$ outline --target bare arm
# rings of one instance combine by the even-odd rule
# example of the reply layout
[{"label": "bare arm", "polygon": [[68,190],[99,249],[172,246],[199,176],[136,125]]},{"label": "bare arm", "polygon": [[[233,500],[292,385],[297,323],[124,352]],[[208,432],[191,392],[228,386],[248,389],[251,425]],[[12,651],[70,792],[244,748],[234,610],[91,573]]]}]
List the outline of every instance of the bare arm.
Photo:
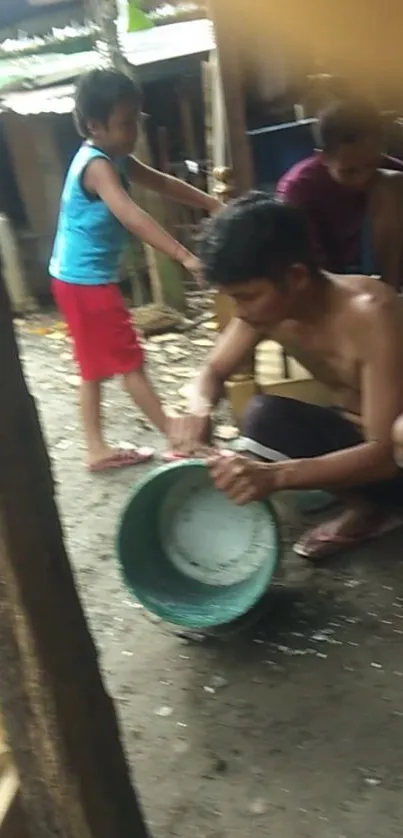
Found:
[{"label": "bare arm", "polygon": [[210,412],[218,403],[222,395],[224,384],[237,370],[246,358],[252,353],[262,336],[251,327],[238,318],[233,318],[218,340],[207,363],[196,380],[190,406],[191,411],[197,414],[203,406],[206,412]]},{"label": "bare arm", "polygon": [[96,158],[87,168],[84,178],[84,187],[91,193],[98,196],[108,207],[113,214],[131,233],[171,258],[182,263],[186,266],[194,258],[188,251],[153,220],[150,216],[134,203],[123,187],[118,176],[113,167],[106,159]]},{"label": "bare arm", "polygon": [[362,379],[363,419],[365,442],[355,447],[308,460],[294,460],[279,464],[278,480],[283,488],[326,488],[330,490],[344,489],[391,478],[398,472],[393,459],[392,430],[395,419],[403,410],[403,343],[400,328],[397,299],[392,298],[382,303],[368,302],[369,309],[366,336],[367,357],[363,366]]},{"label": "bare arm", "polygon": [[369,207],[369,216],[371,228],[375,261],[384,281],[399,292],[403,285],[403,252],[402,239],[403,217],[403,173],[399,171],[378,170],[372,185]]},{"label": "bare arm", "polygon": [[130,157],[130,179],[134,182],[147,189],[164,195],[168,198],[179,203],[192,207],[202,209],[210,213],[215,213],[222,207],[221,202],[216,198],[175,177],[170,176],[142,163],[136,157]]}]

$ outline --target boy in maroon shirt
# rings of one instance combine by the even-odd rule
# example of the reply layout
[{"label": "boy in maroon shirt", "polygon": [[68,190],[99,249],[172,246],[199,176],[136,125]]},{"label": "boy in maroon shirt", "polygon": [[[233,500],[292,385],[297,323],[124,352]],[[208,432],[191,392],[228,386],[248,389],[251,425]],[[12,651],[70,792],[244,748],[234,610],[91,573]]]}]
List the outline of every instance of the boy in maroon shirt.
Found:
[{"label": "boy in maroon shirt", "polygon": [[390,198],[398,204],[398,212],[403,213],[403,162],[382,155],[382,129],[380,117],[372,106],[364,102],[335,102],[320,115],[318,122],[318,143],[321,151],[293,166],[281,179],[277,188],[277,195],[284,201],[304,210],[310,224],[312,240],[317,258],[322,268],[339,273],[381,274],[384,280],[399,289],[403,281],[403,271],[390,256],[390,249],[399,248],[398,236],[385,229],[385,215],[389,213]]}]

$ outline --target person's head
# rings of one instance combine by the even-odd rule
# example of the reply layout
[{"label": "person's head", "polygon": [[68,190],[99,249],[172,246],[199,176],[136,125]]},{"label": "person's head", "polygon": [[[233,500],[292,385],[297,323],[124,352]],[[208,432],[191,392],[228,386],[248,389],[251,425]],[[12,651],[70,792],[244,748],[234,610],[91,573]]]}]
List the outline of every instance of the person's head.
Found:
[{"label": "person's head", "polygon": [[283,320],[297,316],[303,310],[314,283],[320,282],[320,276],[311,249],[309,229],[305,217],[301,211],[277,200],[262,192],[251,192],[243,197],[233,201],[218,214],[206,222],[199,244],[199,254],[203,267],[206,280],[210,285],[228,294],[236,304],[238,316],[254,327],[272,330]]},{"label": "person's head", "polygon": [[382,126],[380,117],[376,110],[369,104],[360,100],[351,100],[342,102],[335,102],[319,114],[316,134],[319,146],[322,152],[329,171],[333,179],[353,190],[362,190],[366,188],[379,164],[382,147]]},{"label": "person's head", "polygon": [[82,137],[92,140],[95,144],[105,150],[113,156],[125,156],[132,152],[136,143],[141,103],[141,97],[139,89],[134,81],[124,74],[113,70],[96,69],[89,72],[81,78],[77,89],[74,114],[77,130]]}]

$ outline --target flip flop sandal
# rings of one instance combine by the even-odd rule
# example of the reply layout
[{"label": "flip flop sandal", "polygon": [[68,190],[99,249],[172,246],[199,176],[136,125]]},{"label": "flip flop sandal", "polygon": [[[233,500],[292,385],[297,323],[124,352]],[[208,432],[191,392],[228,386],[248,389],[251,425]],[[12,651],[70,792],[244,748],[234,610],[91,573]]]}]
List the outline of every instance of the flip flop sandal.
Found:
[{"label": "flip flop sandal", "polygon": [[143,464],[149,461],[154,455],[154,449],[147,447],[143,447],[124,450],[119,448],[109,456],[88,467],[88,470],[92,473],[102,473],[107,471],[130,467]]},{"label": "flip flop sandal", "polygon": [[343,550],[349,550],[354,549],[368,542],[403,526],[403,516],[392,516],[370,533],[354,536],[348,536],[338,535],[334,530],[334,524],[330,523],[321,525],[303,536],[293,547],[294,552],[303,558],[314,563],[332,556]]}]

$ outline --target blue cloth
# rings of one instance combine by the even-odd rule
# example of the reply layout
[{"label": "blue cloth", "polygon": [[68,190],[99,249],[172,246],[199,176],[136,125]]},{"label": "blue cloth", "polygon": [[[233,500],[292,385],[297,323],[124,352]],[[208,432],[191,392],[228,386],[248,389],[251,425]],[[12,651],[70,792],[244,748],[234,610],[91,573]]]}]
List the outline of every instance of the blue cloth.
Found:
[{"label": "blue cloth", "polygon": [[84,142],[75,156],[69,168],[63,190],[57,230],[49,270],[52,277],[72,284],[93,285],[106,284],[117,281],[120,262],[130,234],[115,217],[101,199],[86,192],[83,185],[83,177],[88,164],[96,158],[106,159],[113,165],[120,177],[123,186],[127,191],[129,186],[127,159],[118,161],[113,160],[100,150]]},{"label": "blue cloth", "polygon": [[366,214],[363,221],[361,229],[360,256],[359,264],[349,265],[347,269],[343,272],[346,274],[358,274],[370,276],[377,275],[380,273],[375,260],[372,244],[371,226],[368,214]]}]

